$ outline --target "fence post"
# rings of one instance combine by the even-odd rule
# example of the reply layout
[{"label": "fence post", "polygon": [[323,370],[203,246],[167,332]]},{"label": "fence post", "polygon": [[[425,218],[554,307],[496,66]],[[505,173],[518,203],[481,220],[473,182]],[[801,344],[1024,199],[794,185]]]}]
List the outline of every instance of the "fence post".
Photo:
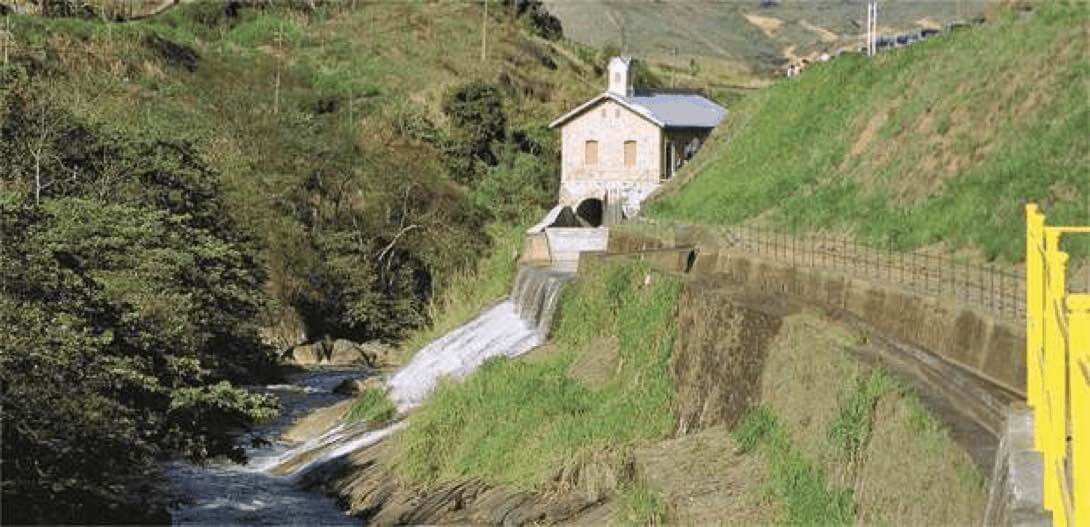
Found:
[{"label": "fence post", "polygon": [[1069,376],[1071,383],[1071,448],[1072,500],[1075,505],[1071,525],[1085,525],[1090,522],[1090,294],[1068,295],[1067,306],[1069,317]]},{"label": "fence post", "polygon": [[[1043,338],[1043,322],[1041,315],[1044,291],[1043,260],[1043,215],[1039,213],[1036,204],[1027,204],[1026,209],[1026,291],[1027,393],[1027,405],[1036,408],[1040,402],[1041,380],[1041,366]],[[1042,446],[1036,443],[1038,449]]]},{"label": "fence post", "polygon": [[1043,413],[1046,417],[1037,427],[1041,434],[1041,444],[1044,461],[1044,506],[1053,512],[1053,522],[1058,525],[1065,525],[1065,506],[1058,479],[1063,472],[1064,460],[1066,452],[1066,362],[1065,351],[1066,337],[1063,333],[1061,300],[1065,292],[1064,280],[1068,255],[1059,250],[1060,232],[1046,227],[1045,231],[1046,253],[1045,257],[1046,285],[1044,308],[1045,320],[1044,357],[1042,385],[1045,390],[1041,406],[1045,410],[1036,412],[1035,417],[1037,422]]}]

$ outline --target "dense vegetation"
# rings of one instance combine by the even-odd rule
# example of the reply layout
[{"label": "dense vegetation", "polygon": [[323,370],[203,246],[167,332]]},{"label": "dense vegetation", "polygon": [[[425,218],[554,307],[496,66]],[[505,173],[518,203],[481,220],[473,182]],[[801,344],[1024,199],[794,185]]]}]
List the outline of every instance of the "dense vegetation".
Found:
[{"label": "dense vegetation", "polygon": [[[634,483],[626,479],[624,449],[639,440],[662,438],[670,433],[676,420],[673,412],[674,388],[666,369],[673,346],[677,300],[681,289],[680,279],[653,271],[644,263],[609,264],[581,278],[564,292],[554,333],[554,343],[540,351],[541,356],[527,360],[499,359],[490,361],[462,383],[446,383],[413,415],[411,425],[398,438],[397,468],[408,480],[429,484],[467,477],[480,477],[525,488],[545,489],[551,485],[576,485],[604,493]],[[591,387],[569,375],[569,369],[580,357],[616,345],[619,366],[601,386]]]},{"label": "dense vegetation", "polygon": [[232,387],[230,380],[261,378],[272,366],[271,350],[260,341],[256,320],[270,301],[261,288],[266,274],[254,257],[254,240],[233,222],[214,175],[187,142],[151,141],[92,125],[52,103],[39,87],[15,70],[8,70],[0,94],[0,188],[0,324],[0,381],[2,396],[4,522],[95,520],[127,521],[155,519],[154,510],[132,502],[125,492],[151,469],[153,459],[164,452],[181,452],[196,460],[224,454],[240,460],[242,452],[229,435],[249,423],[276,415],[273,401]]},{"label": "dense vegetation", "polygon": [[[232,3],[189,3],[152,19],[124,24],[60,18],[11,17],[16,47],[0,70],[0,236],[0,379],[3,410],[3,489],[5,521],[161,521],[153,488],[156,460],[182,454],[199,461],[223,455],[240,460],[239,435],[251,424],[275,416],[275,402],[236,387],[276,375],[277,353],[305,339],[336,338],[395,340],[431,322],[434,299],[460,277],[471,276],[481,252],[492,252],[493,237],[517,231],[514,225],[536,218],[555,196],[556,141],[544,124],[594,87],[579,80],[595,68],[559,55],[551,41],[558,29],[535,2],[516,2],[490,12],[488,60],[480,61],[480,9],[470,4]],[[510,265],[511,252],[496,265]]]},{"label": "dense vegetation", "polygon": [[[734,106],[728,122],[691,166],[696,169],[648,208],[654,217],[713,223],[763,222],[791,230],[850,231],[862,239],[908,248],[944,243],[947,250],[965,249],[986,259],[1018,260],[1024,251],[1020,242],[1025,202],[1037,201],[1056,223],[1086,223],[1090,193],[1090,112],[1084,92],[1090,68],[1084,32],[1087,14],[1084,3],[1036,4],[1036,12],[1002,11],[990,22],[867,59],[853,54],[808,69],[799,80],[783,82]],[[1069,247],[1075,253],[1090,254],[1090,243]]]}]

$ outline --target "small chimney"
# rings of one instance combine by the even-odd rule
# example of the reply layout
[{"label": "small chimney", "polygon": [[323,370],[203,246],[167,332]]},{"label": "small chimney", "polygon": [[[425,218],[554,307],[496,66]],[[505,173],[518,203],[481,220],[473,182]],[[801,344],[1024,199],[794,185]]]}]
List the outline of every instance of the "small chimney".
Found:
[{"label": "small chimney", "polygon": [[608,92],[623,97],[629,97],[632,93],[631,79],[629,75],[629,69],[631,61],[629,57],[618,56],[611,59],[608,68]]}]

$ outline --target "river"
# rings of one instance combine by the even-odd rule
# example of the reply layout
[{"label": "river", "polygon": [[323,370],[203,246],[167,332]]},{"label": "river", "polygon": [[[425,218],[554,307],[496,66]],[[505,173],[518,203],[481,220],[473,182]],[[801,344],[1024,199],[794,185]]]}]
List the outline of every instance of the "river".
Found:
[{"label": "river", "polygon": [[[179,461],[166,465],[166,474],[180,503],[171,510],[173,523],[181,525],[358,525],[360,520],[346,516],[331,498],[299,488],[298,480],[311,469],[382,440],[405,425],[403,420],[377,430],[364,423],[339,423],[303,444],[292,444],[279,439],[285,429],[304,415],[346,399],[332,392],[345,379],[367,377],[369,370],[362,368],[333,369],[315,369],[291,375],[286,383],[259,388],[280,398],[281,412],[277,420],[255,431],[272,440],[271,444],[247,448],[248,462],[242,465],[225,462],[197,465]],[[509,297],[482,311],[477,317],[428,344],[386,382],[388,395],[403,415],[424,400],[442,377],[462,378],[487,360],[497,356],[517,357],[544,342],[564,284],[574,276],[574,266],[559,267],[523,266],[519,271]]]}]

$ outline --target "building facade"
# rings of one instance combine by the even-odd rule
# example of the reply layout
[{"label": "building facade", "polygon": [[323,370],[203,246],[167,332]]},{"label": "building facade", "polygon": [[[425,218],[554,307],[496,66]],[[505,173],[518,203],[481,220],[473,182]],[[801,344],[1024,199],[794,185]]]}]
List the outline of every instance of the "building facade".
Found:
[{"label": "building facade", "polygon": [[604,215],[631,217],[638,212],[640,203],[663,182],[671,178],[682,165],[695,154],[712,130],[726,115],[725,109],[696,92],[673,90],[636,90],[631,86],[630,58],[616,57],[609,61],[607,91],[581,105],[553,122],[550,126],[561,130],[562,165],[559,205],[571,207],[578,215],[592,225],[601,224]]}]

